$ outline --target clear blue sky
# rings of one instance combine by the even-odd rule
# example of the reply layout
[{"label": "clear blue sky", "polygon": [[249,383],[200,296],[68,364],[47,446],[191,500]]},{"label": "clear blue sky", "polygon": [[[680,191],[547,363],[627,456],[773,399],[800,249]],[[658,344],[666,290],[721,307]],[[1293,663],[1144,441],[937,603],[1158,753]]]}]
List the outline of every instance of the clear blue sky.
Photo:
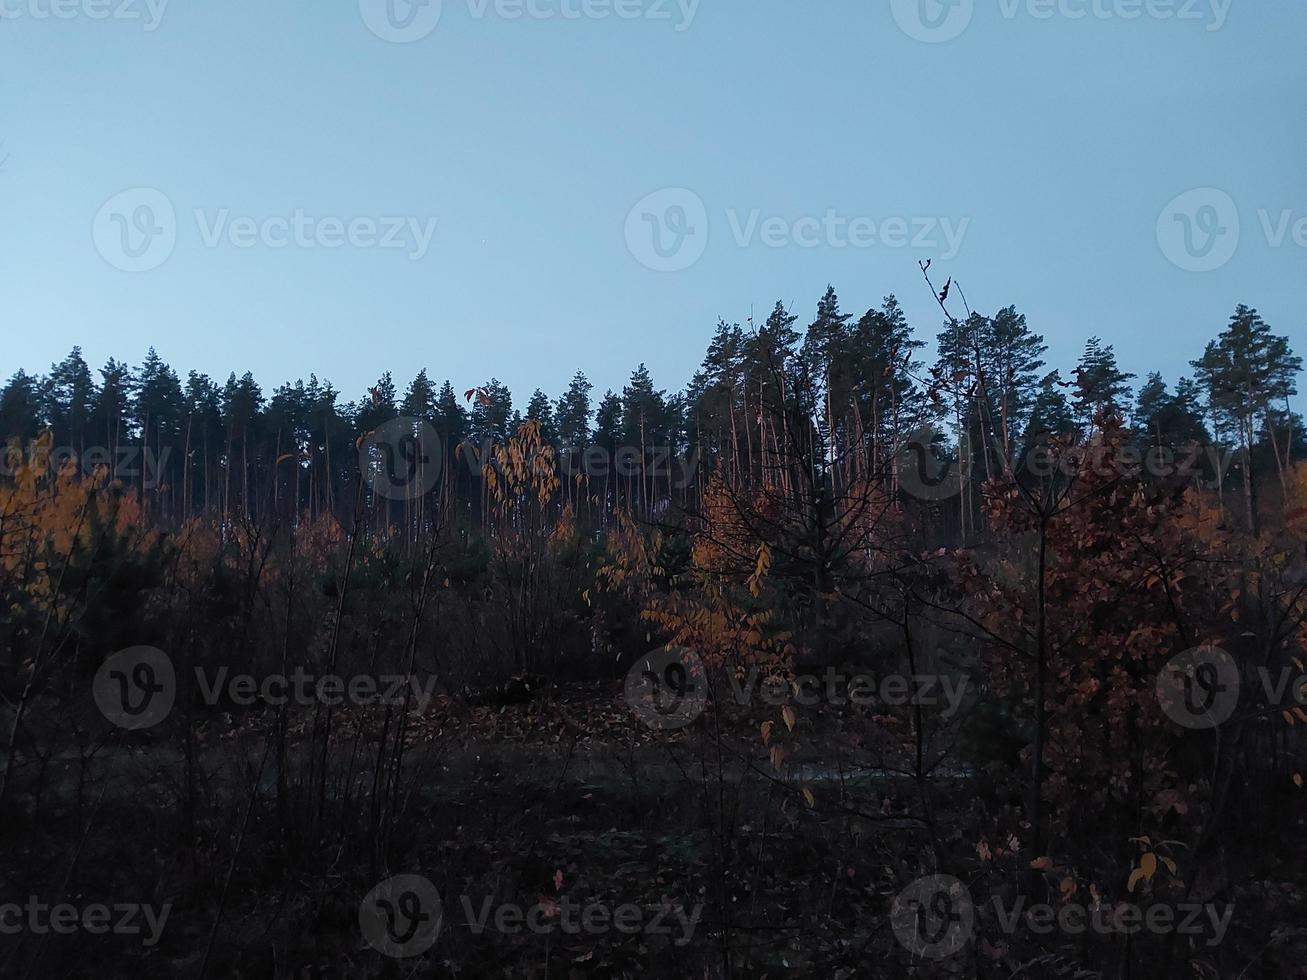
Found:
[{"label": "clear blue sky", "polygon": [[[1243,301],[1307,355],[1307,224],[1307,135],[1307,7],[1297,0],[983,0],[950,8],[924,0],[533,0],[534,15],[512,0],[445,0],[439,11],[380,0],[171,0],[114,0],[0,0],[0,156],[0,288],[3,292],[0,374],[44,369],[78,343],[96,368],[111,354],[136,365],[151,344],[181,373],[253,370],[265,388],[315,372],[354,398],[386,368],[401,387],[422,367],[462,389],[496,374],[522,404],[537,385],[556,396],[579,367],[600,387],[619,387],[640,360],[662,388],[681,388],[698,364],[717,318],[740,321],[782,299],[807,323],[828,281],[854,313],[896,292],[921,336],[932,339],[942,320],[916,266],[929,257],[938,280],[954,275],[980,311],[1015,303],[1051,344],[1050,361],[1069,365],[1091,333],[1114,345],[1127,371],[1162,370],[1172,383]],[[296,213],[316,219],[406,219],[399,249],[370,247],[365,223],[354,246],[274,245],[294,235],[276,223],[243,249],[244,218],[293,220]],[[138,197],[102,210],[120,191],[156,189],[176,212],[176,239],[157,268],[133,273],[114,267],[113,237],[161,227]],[[692,260],[703,219],[667,208],[702,200],[707,231],[704,254],[682,271],[655,271],[651,218],[668,234],[688,221]],[[966,230],[955,250],[934,225],[924,248],[909,241],[932,218]],[[1191,259],[1209,271],[1187,271],[1167,257],[1191,220]],[[1187,197],[1188,216],[1163,212],[1183,192],[1211,186],[1230,195]],[[694,194],[659,198],[627,220],[636,202],[669,186]],[[1230,206],[1241,224],[1237,248],[1228,256]],[[425,255],[416,232],[438,222]],[[874,238],[849,243],[849,220]],[[408,43],[383,40],[392,23]]]}]

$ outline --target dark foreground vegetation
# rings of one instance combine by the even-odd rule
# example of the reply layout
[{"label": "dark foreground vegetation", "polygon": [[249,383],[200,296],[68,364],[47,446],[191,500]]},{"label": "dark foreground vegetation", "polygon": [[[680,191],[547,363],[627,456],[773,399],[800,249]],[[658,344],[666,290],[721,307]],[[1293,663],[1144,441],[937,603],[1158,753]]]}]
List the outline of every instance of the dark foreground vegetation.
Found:
[{"label": "dark foreground vegetation", "polygon": [[0,495],[0,975],[18,977],[938,977],[1269,978],[1307,976],[1307,871],[1303,856],[1307,706],[1307,445],[1289,402],[1301,363],[1254,311],[1241,306],[1173,388],[1152,374],[1137,389],[1097,339],[1066,378],[1044,363],[1045,344],[1012,307],[987,317],[958,308],[946,285],[939,361],[929,366],[894,299],[856,319],[828,292],[805,334],[781,305],[762,326],[721,325],[690,388],[669,398],[642,370],[595,405],[583,374],[556,403],[538,392],[520,414],[495,380],[460,393],[418,375],[401,398],[388,376],[355,404],[315,379],[263,396],[253,378],[180,378],[152,354],[137,372],[111,362],[95,381],[77,351],[43,378],[17,373],[0,394],[0,423],[11,438]]}]

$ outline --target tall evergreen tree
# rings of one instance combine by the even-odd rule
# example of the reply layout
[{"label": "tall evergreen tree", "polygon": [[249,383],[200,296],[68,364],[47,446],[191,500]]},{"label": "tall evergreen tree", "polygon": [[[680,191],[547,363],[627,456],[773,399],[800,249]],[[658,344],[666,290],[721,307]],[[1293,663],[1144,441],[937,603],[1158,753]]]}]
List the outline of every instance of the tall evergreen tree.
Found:
[{"label": "tall evergreen tree", "polygon": [[869,310],[852,328],[850,367],[854,381],[853,393],[862,431],[869,435],[878,460],[888,459],[902,439],[920,424],[923,406],[923,393],[914,378],[922,368],[915,355],[925,344],[915,338],[896,297],[891,294],[885,298],[881,308]]},{"label": "tall evergreen tree", "polygon": [[525,419],[537,421],[540,425],[542,437],[547,444],[557,445],[558,438],[552,405],[548,397],[541,389],[536,388],[529,400],[525,413]]},{"label": "tall evergreen tree", "polygon": [[1124,418],[1130,395],[1129,381],[1135,375],[1122,372],[1118,367],[1113,345],[1104,346],[1099,337],[1092,337],[1088,341],[1075,371],[1074,407],[1078,421],[1087,432],[1092,425],[1095,415],[1103,411]]},{"label": "tall evergreen tree", "polygon": [[668,440],[665,391],[655,389],[651,375],[642,362],[633,373],[622,394],[621,434],[625,445],[631,447],[649,447],[666,445]]},{"label": "tall evergreen tree", "polygon": [[24,446],[38,434],[41,428],[40,407],[40,395],[37,379],[20,369],[8,381],[0,392],[0,443],[16,440]]},{"label": "tall evergreen tree", "polygon": [[96,387],[91,371],[83,357],[81,348],[75,346],[64,360],[52,366],[45,388],[44,416],[51,429],[55,446],[69,447],[80,453],[87,447],[87,432],[96,395]]},{"label": "tall evergreen tree", "polygon": [[510,435],[513,418],[512,396],[507,386],[493,377],[484,386],[484,397],[479,394],[474,397],[469,423],[470,436],[479,447],[489,440],[498,443],[506,442]]},{"label": "tall evergreen tree", "polygon": [[1162,447],[1174,449],[1193,442],[1206,443],[1207,437],[1196,385],[1189,378],[1180,378],[1175,395],[1170,393],[1160,373],[1151,372],[1137,397],[1133,420],[1140,444],[1147,447]]},{"label": "tall evergreen tree", "polygon": [[132,387],[132,373],[127,365],[110,358],[100,370],[101,380],[97,388],[90,418],[90,426],[87,439],[111,451],[128,441],[133,435],[131,424],[133,392]]},{"label": "tall evergreen tree", "polygon": [[406,391],[399,408],[400,414],[407,417],[433,422],[436,415],[436,406],[437,392],[425,369],[421,369]]},{"label": "tall evergreen tree", "polygon": [[990,407],[993,428],[1002,442],[1005,454],[1011,459],[1015,441],[1024,430],[1040,390],[1040,370],[1045,367],[1044,356],[1047,350],[1044,338],[1029,328],[1024,314],[1018,313],[1013,305],[1002,309],[988,321],[982,357],[986,375],[985,390],[991,400]]},{"label": "tall evergreen tree", "polygon": [[[1226,329],[1207,346],[1202,357],[1192,362],[1197,380],[1207,391],[1215,425],[1226,431],[1234,430],[1242,456],[1245,514],[1249,527],[1255,532],[1258,525],[1254,492],[1252,453],[1258,419],[1274,427],[1274,418],[1269,412],[1297,393],[1296,377],[1302,368],[1302,359],[1292,353],[1286,337],[1275,336],[1256,310],[1241,304],[1236,309]],[[1289,444],[1279,445],[1285,434],[1268,432],[1282,482],[1286,480],[1284,461]]]},{"label": "tall evergreen tree", "polygon": [[436,396],[434,422],[437,429],[446,438],[446,449],[450,452],[466,438],[468,419],[466,410],[459,401],[450,381],[446,378]]},{"label": "tall evergreen tree", "polygon": [[804,402],[811,405],[818,430],[831,453],[835,452],[840,428],[851,400],[853,379],[847,356],[849,347],[848,324],[851,315],[841,312],[838,297],[833,287],[829,286],[819,302],[816,317],[808,327],[800,353],[801,368],[799,385]]},{"label": "tall evergreen tree", "polygon": [[583,447],[589,442],[591,408],[590,395],[594,386],[580,370],[573,377],[566,392],[558,399],[555,415],[555,421],[562,444],[567,447]]}]

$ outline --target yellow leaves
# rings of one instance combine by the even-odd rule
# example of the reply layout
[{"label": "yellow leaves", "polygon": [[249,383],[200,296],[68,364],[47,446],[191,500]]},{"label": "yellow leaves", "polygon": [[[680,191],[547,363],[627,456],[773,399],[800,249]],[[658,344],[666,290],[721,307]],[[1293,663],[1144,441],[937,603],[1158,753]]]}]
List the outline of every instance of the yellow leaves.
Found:
[{"label": "yellow leaves", "polygon": [[748,578],[748,587],[751,594],[756,598],[760,595],[763,581],[767,575],[772,561],[771,551],[766,542],[761,542],[758,547],[754,573]]},{"label": "yellow leaves", "polygon": [[1300,535],[1307,535],[1307,460],[1295,464],[1293,472],[1293,483],[1290,489],[1290,500],[1286,502],[1286,522],[1293,531]]},{"label": "yellow leaves", "polygon": [[1293,781],[1296,787],[1303,788],[1304,784],[1304,779],[1301,773],[1295,773],[1293,777]]},{"label": "yellow leaves", "polygon": [[774,725],[773,721],[766,721],[761,724],[760,729],[762,739],[764,746],[769,745]]},{"label": "yellow leaves", "polygon": [[816,803],[814,794],[810,788],[805,785],[802,789],[802,794],[810,809],[811,808],[815,808]]},{"label": "yellow leaves", "polygon": [[[1141,882],[1152,882],[1158,870],[1159,863],[1165,866],[1173,877],[1177,872],[1177,864],[1170,858],[1150,850],[1146,850],[1140,858],[1138,866],[1132,870],[1127,883],[1127,889],[1130,893],[1134,892]],[[1140,842],[1149,847],[1148,838],[1138,838]]]},{"label": "yellow leaves", "polygon": [[530,419],[524,422],[506,444],[494,448],[494,466],[487,462],[483,468],[488,488],[497,503],[506,508],[519,507],[526,501],[533,499],[541,509],[549,504],[562,485],[557,473],[555,449],[543,440],[539,420]]},{"label": "yellow leaves", "polygon": [[781,745],[773,745],[770,750],[769,754],[771,763],[776,772],[780,772],[786,758],[786,753]]},{"label": "yellow leaves", "polygon": [[782,709],[782,718],[789,731],[793,732],[797,721],[795,713],[791,706],[785,705]]}]

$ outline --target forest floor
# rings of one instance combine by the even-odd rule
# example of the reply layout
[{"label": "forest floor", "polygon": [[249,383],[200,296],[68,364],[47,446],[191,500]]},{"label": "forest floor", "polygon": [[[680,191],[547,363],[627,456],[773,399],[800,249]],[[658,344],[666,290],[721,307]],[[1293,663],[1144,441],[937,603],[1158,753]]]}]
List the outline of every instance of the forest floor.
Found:
[{"label": "forest floor", "polygon": [[[270,709],[214,718],[196,733],[190,764],[179,742],[145,734],[73,740],[42,765],[25,760],[8,830],[23,844],[0,853],[3,892],[75,903],[134,900],[170,911],[155,943],[143,935],[27,934],[0,937],[0,975],[32,978],[147,976],[232,978],[551,977],[1053,977],[1084,951],[1074,937],[1055,937],[1043,966],[1023,967],[1016,950],[978,938],[958,956],[937,961],[915,955],[895,936],[890,907],[905,883],[930,872],[936,847],[975,853],[962,830],[982,785],[958,763],[948,731],[932,750],[948,759],[927,780],[947,839],[937,840],[923,817],[910,740],[886,735],[887,720],[846,709],[803,708],[791,732],[778,708],[726,706],[680,732],[651,731],[626,708],[617,685],[576,685],[542,692],[524,703],[496,706],[438,697],[410,726],[398,817],[379,823],[369,787],[384,712],[364,708],[335,715],[326,788],[317,802],[306,774],[315,766],[312,711],[294,715],[288,727],[286,780],[277,778]],[[367,937],[359,912],[379,883],[398,875],[421,875],[439,893],[440,926],[430,945],[409,959],[383,955]],[[1291,972],[1307,940],[1304,930],[1280,940],[1271,954]],[[1240,915],[1231,942],[1251,947],[1266,931]],[[1143,954],[1127,945],[1109,952],[1118,960]],[[1105,965],[1081,976],[1116,977]],[[616,909],[636,909],[619,929]],[[1300,975],[1253,971],[1247,977]]]}]

